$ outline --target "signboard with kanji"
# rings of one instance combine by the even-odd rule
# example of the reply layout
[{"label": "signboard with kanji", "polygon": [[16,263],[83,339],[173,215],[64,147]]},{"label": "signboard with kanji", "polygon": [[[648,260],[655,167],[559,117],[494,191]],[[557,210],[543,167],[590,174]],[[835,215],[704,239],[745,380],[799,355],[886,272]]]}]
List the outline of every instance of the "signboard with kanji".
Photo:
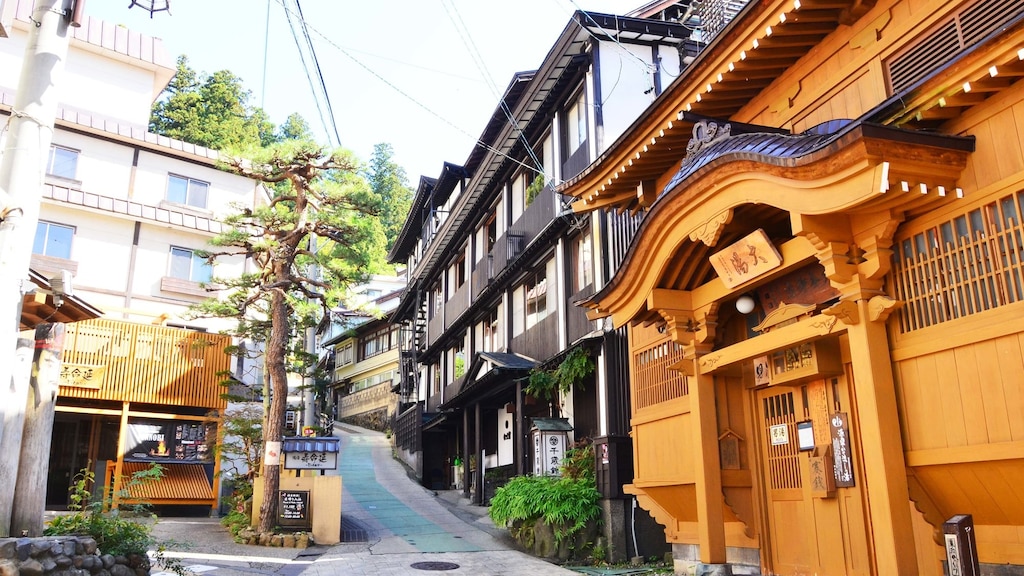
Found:
[{"label": "signboard with kanji", "polygon": [[327,469],[331,470],[336,469],[338,464],[336,452],[285,452],[284,469]]}]

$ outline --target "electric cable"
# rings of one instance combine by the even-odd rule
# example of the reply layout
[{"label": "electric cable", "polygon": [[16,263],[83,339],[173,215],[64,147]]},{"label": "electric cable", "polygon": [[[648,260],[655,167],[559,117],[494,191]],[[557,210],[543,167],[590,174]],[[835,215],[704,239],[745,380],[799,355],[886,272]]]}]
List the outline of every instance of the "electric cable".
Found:
[{"label": "electric cable", "polygon": [[504,96],[498,89],[484,64],[479,51],[457,9],[453,2],[449,10],[449,2],[442,0],[442,4],[449,18],[452,22],[462,41],[493,95],[498,98],[500,108],[504,114],[510,126],[517,133],[517,138],[523,145],[529,157],[535,164],[535,171],[544,175],[544,167],[515,118]]},{"label": "electric cable", "polygon": [[293,13],[285,3],[285,0],[277,0],[284,9],[287,21],[298,51],[301,62],[312,92],[315,105],[326,135],[330,138],[330,131],[327,126],[323,111],[316,90],[315,85],[311,76],[304,51],[293,22]]},{"label": "electric cable", "polygon": [[314,45],[310,36],[307,24],[302,12],[301,5],[299,0],[295,0],[304,37],[305,37],[318,79],[324,101],[327,111],[330,125],[333,130],[337,147],[341,145],[341,141],[331,103]]},{"label": "electric cable", "polygon": [[[359,59],[352,55],[349,51],[330,39],[316,28],[310,25],[309,29],[351,61],[400,95],[408,100],[432,116],[459,132],[473,139],[476,146],[486,150],[506,159],[513,163],[532,170],[533,167],[481,141],[474,135],[455,124],[406,92]],[[287,15],[292,16],[290,9],[284,4],[284,0],[276,0],[284,9]],[[319,102],[317,105],[319,110]]]}]

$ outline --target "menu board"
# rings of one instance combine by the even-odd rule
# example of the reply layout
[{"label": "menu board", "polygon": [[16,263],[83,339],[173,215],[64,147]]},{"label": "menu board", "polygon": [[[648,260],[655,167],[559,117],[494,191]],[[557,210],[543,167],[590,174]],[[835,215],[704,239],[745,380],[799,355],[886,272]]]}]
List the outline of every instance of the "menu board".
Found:
[{"label": "menu board", "polygon": [[283,527],[302,528],[308,529],[310,524],[309,511],[309,491],[299,491],[283,490],[279,492],[278,513],[278,524]]},{"label": "menu board", "polygon": [[210,462],[210,447],[206,439],[215,437],[215,425],[202,422],[171,422],[155,420],[129,422],[128,430],[128,449],[124,457],[130,461],[143,461],[166,462],[170,461],[195,462]]}]

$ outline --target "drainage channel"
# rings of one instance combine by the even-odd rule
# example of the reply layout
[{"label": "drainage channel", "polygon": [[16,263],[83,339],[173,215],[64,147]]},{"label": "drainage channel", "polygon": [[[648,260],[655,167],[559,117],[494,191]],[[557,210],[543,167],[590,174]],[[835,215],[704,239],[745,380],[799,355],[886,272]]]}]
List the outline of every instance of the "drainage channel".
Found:
[{"label": "drainage channel", "polygon": [[294,558],[291,563],[286,564],[279,569],[274,576],[298,576],[321,556],[326,553],[329,548],[325,546],[312,546],[305,549]]}]

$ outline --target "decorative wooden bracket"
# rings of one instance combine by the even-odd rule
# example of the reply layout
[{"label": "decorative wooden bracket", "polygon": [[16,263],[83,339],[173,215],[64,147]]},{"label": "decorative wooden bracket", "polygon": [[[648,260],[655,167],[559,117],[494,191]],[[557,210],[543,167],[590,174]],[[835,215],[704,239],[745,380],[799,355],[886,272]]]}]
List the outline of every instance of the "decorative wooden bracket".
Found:
[{"label": "decorative wooden bracket", "polygon": [[886,296],[879,295],[874,297],[869,300],[868,307],[869,319],[874,322],[885,322],[891,313],[902,307],[903,303]]},{"label": "decorative wooden bracket", "polygon": [[860,321],[859,311],[855,302],[848,300],[843,300],[838,303],[826,309],[822,310],[822,314],[834,317],[848,326],[857,325]]}]

